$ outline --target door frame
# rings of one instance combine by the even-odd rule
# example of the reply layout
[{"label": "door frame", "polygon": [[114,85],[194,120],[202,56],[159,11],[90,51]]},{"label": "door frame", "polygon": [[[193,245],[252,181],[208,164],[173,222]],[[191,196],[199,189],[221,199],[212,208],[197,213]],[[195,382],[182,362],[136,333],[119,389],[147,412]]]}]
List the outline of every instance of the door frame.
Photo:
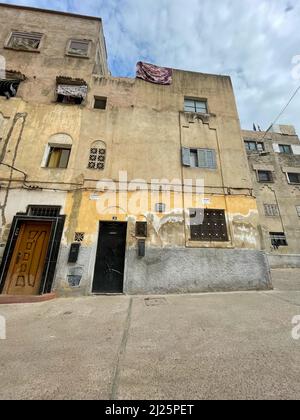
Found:
[{"label": "door frame", "polygon": [[[127,270],[127,259],[126,259],[128,239],[128,227],[129,225],[127,219],[126,221],[104,220],[100,220],[98,224],[98,229],[96,245],[95,250],[95,258],[93,268],[91,286],[90,293],[93,295],[102,295],[100,294],[107,295],[121,295],[125,294],[126,278],[128,277],[126,276]],[[123,291],[119,293],[101,293],[93,292],[94,286],[95,274],[97,259],[97,255],[99,244],[101,232],[101,225],[105,224],[110,223],[121,224],[126,225],[125,246],[124,264],[123,279]]]},{"label": "door frame", "polygon": [[13,219],[8,239],[5,249],[0,268],[0,294],[2,294],[10,265],[18,238],[18,235],[22,224],[27,222],[49,222],[51,225],[51,229],[48,248],[43,271],[39,293],[39,295],[50,293],[53,285],[54,278],[60,246],[66,216],[50,217],[38,217],[22,215],[17,214]]}]

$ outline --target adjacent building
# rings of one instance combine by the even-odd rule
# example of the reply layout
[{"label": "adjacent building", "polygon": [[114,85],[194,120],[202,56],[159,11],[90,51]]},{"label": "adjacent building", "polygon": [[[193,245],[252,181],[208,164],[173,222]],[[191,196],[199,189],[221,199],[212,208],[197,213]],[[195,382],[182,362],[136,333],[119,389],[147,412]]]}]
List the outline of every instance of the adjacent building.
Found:
[{"label": "adjacent building", "polygon": [[271,265],[275,267],[300,267],[300,148],[300,142],[293,126],[278,125],[268,132],[243,131],[243,136],[248,157],[250,173],[251,173],[260,216],[261,232],[263,248],[268,254]]},{"label": "adjacent building", "polygon": [[159,68],[140,63],[138,78],[113,78],[108,71],[106,50],[101,19],[15,6],[0,5],[0,55],[6,59],[6,69],[0,80],[0,281],[2,293],[15,295],[48,293],[52,291],[65,295],[108,293],[154,293],[257,289],[270,288],[269,270],[256,199],[250,174],[230,77]]}]

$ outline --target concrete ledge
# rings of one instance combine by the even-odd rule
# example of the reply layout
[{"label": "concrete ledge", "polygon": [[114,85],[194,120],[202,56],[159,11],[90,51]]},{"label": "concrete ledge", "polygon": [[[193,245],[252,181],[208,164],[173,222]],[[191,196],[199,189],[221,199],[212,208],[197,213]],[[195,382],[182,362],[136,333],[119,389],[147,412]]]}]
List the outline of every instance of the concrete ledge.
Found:
[{"label": "concrete ledge", "polygon": [[0,295],[0,305],[3,304],[11,304],[38,303],[47,301],[55,299],[57,297],[55,293],[50,293],[52,294],[48,294],[36,296],[18,296],[4,295]]},{"label": "concrete ledge", "polygon": [[267,254],[270,266],[274,269],[279,268],[300,268],[300,255],[295,255],[297,254],[291,255],[281,255]]},{"label": "concrete ledge", "polygon": [[145,258],[138,258],[136,249],[127,250],[127,266],[125,288],[125,293],[132,294],[153,294],[186,293],[250,290],[267,290],[272,288],[270,269],[266,254],[262,251],[233,249],[191,249],[183,248],[163,249],[147,248]]}]

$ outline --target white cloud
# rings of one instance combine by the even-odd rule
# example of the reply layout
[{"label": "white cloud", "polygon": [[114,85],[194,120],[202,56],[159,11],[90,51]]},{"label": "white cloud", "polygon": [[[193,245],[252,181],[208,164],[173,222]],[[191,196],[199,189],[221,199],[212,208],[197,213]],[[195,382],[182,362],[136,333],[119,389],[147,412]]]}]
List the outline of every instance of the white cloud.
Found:
[{"label": "white cloud", "polygon": [[[115,75],[134,75],[135,62],[141,59],[148,59],[158,64],[188,70],[219,74],[228,74],[232,76],[243,128],[252,128],[252,123],[257,122],[263,127],[267,128],[289,98],[300,82],[292,77],[292,57],[300,54],[300,35],[298,30],[300,15],[300,3],[296,0],[163,0],[87,0],[83,3],[78,0],[53,1],[35,0],[24,0],[17,3],[101,16],[104,21],[111,67]],[[300,93],[281,119],[281,123],[291,123],[295,125],[300,135]]]}]

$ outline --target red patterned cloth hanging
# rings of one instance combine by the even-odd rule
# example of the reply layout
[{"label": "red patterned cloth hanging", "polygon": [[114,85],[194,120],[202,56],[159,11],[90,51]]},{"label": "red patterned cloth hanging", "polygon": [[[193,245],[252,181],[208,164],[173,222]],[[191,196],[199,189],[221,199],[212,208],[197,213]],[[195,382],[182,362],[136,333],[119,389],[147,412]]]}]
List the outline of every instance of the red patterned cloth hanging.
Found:
[{"label": "red patterned cloth hanging", "polygon": [[137,62],[137,70],[136,77],[145,81],[150,82],[155,84],[166,85],[171,85],[173,80],[173,70],[170,68],[166,68],[142,62]]}]

